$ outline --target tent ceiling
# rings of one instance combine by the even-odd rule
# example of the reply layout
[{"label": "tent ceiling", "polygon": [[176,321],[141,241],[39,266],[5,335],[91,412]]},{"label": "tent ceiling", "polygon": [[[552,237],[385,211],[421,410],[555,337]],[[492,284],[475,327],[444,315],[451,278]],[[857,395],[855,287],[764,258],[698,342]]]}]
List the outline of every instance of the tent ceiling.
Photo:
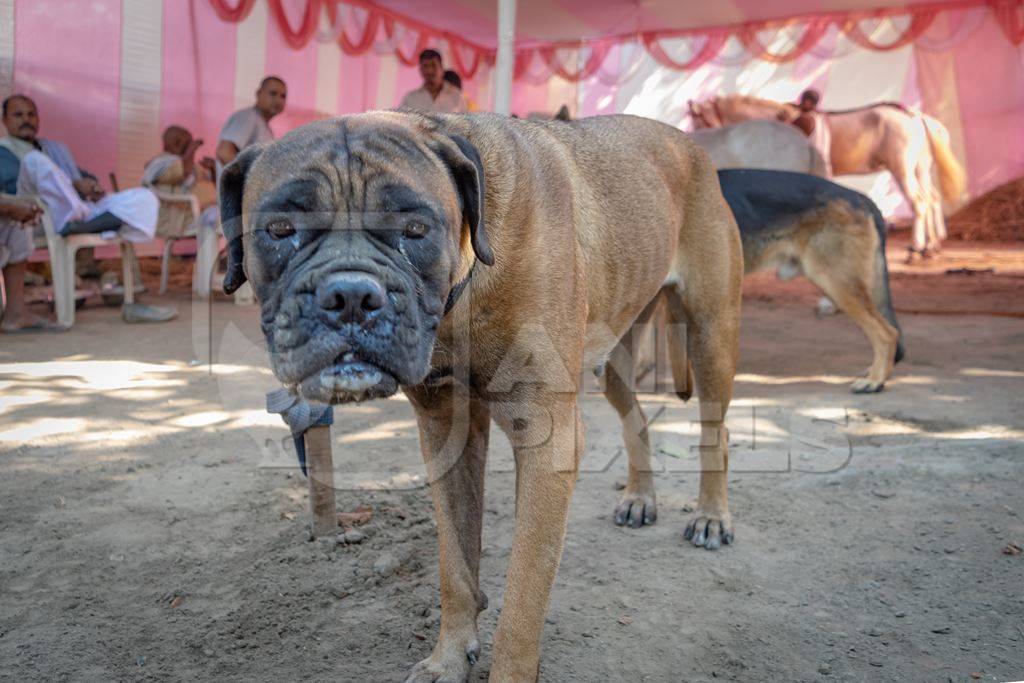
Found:
[{"label": "tent ceiling", "polygon": [[[626,34],[641,31],[671,31],[730,25],[751,21],[763,21],[804,15],[905,7],[928,4],[935,4],[934,0],[781,0],[518,0],[516,34],[518,43],[574,41]],[[373,0],[359,4],[372,5],[404,15],[430,27],[455,33],[467,41],[491,48],[495,46],[497,0]]]}]

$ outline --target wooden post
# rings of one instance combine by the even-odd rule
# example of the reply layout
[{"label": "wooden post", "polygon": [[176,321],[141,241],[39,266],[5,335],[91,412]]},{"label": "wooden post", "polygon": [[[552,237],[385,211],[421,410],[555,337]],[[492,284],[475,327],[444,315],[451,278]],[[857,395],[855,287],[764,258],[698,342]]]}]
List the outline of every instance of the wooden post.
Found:
[{"label": "wooden post", "polygon": [[330,426],[318,426],[311,426],[305,433],[306,460],[311,516],[310,532],[313,538],[332,537],[337,534],[338,526],[333,479],[333,464]]}]

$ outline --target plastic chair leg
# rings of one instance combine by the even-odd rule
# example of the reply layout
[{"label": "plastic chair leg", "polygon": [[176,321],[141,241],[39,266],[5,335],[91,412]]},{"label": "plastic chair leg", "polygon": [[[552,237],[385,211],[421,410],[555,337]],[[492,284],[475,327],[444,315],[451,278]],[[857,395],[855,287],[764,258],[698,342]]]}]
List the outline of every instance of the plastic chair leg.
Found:
[{"label": "plastic chair leg", "polygon": [[56,239],[50,249],[51,269],[52,273],[54,305],[58,324],[67,327],[73,326],[75,319],[75,301],[74,297],[75,279],[75,249],[61,239]]},{"label": "plastic chair leg", "polygon": [[136,269],[134,251],[130,243],[122,241],[120,245],[122,259],[123,281],[123,287],[124,293],[123,302],[125,306],[133,304],[135,299]]},{"label": "plastic chair leg", "polygon": [[175,240],[172,238],[167,238],[164,243],[159,290],[159,295],[165,295],[168,289],[169,269],[172,249]]},{"label": "plastic chair leg", "polygon": [[196,237],[197,242],[196,257],[193,274],[193,291],[199,298],[206,299],[211,295],[211,282],[214,269],[216,265],[218,250],[218,236],[216,231],[201,228]]}]

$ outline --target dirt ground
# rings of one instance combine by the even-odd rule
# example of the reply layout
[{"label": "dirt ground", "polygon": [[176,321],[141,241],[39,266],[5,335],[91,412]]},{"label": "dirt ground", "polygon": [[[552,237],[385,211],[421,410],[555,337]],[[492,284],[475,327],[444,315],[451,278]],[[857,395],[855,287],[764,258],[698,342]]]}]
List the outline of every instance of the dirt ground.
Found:
[{"label": "dirt ground", "polygon": [[[588,451],[573,503],[568,539],[544,634],[543,681],[1003,681],[1024,679],[1024,557],[1010,545],[1024,546],[1024,249],[952,244],[938,261],[909,269],[895,266],[901,244],[892,244],[893,290],[908,352],[883,394],[852,395],[846,386],[870,361],[867,341],[845,316],[815,317],[816,291],[805,282],[778,283],[769,275],[750,277],[745,285],[741,366],[730,420],[733,468],[730,490],[737,544],[713,553],[687,546],[681,535],[697,486],[692,427],[696,408],[659,393],[642,394],[658,453],[659,518],[656,526],[633,531],[613,526],[611,514],[625,469],[617,418],[598,393],[585,395]],[[259,339],[256,310],[219,299],[210,310],[180,287],[168,297],[142,296],[179,306],[180,318],[164,325],[125,326],[114,309],[89,305],[70,334],[0,337],[0,678],[11,680],[297,680],[396,681],[433,647],[439,622],[437,556],[429,494],[423,487],[412,412],[401,398],[337,410],[334,437],[339,510],[372,507],[372,518],[348,544],[306,541],[306,487],[279,419],[263,412],[263,392],[274,388]],[[513,480],[508,443],[493,430],[481,578],[491,606],[479,618],[484,653],[473,675],[486,678],[513,530]],[[996,272],[947,274],[948,268],[988,268]]]}]

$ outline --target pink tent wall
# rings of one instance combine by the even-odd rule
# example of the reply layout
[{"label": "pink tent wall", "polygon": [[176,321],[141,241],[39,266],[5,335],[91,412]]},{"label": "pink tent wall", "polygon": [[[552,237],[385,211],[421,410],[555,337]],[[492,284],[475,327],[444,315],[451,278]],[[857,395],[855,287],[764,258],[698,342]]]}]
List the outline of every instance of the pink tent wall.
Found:
[{"label": "pink tent wall", "polygon": [[116,145],[119,116],[120,55],[119,37],[121,33],[120,0],[99,0],[77,6],[75,13],[68,12],[68,3],[56,0],[15,0],[13,91],[30,93],[40,108],[41,125],[45,136],[66,141],[72,145],[81,165],[102,176],[116,167],[117,150]]},{"label": "pink tent wall", "polygon": [[[145,159],[159,150],[159,130],[171,123],[183,124],[208,142],[202,153],[211,154],[222,122],[235,109],[249,105],[260,77],[277,73],[289,83],[289,108],[273,125],[278,134],[318,117],[396,106],[404,92],[419,84],[418,72],[395,57],[394,46],[381,44],[359,56],[344,54],[329,35],[324,43],[315,38],[298,51],[287,45],[264,0],[259,0],[241,23],[223,22],[208,0],[95,0],[70,7],[66,0],[13,0],[0,8],[0,66],[0,96],[16,90],[33,96],[40,105],[44,135],[69,142],[81,164],[102,177],[115,170],[123,186],[136,182]],[[985,4],[969,3],[944,6],[934,24],[914,43],[893,51],[874,52],[850,44],[834,30],[825,33],[813,50],[788,63],[778,64],[743,57],[743,48],[728,44],[719,56],[698,68],[680,72],[655,62],[635,40],[611,48],[598,75],[571,83],[535,67],[514,85],[513,110],[518,113],[551,112],[566,102],[577,116],[628,111],[687,128],[686,100],[737,91],[780,99],[794,98],[805,86],[823,91],[826,107],[843,108],[882,99],[896,99],[937,116],[949,128],[958,154],[966,165],[973,195],[1024,172],[1024,50],[1010,41]],[[594,4],[564,0],[542,11],[533,2],[521,19],[534,36],[555,30],[604,31],[617,26],[620,32],[685,19],[671,3],[655,2],[641,10],[624,0]],[[495,16],[483,0],[444,0],[445,12],[425,14],[421,3],[382,0],[378,5],[434,19],[455,12],[450,29],[464,28],[470,40],[484,37]],[[464,84],[468,96],[483,110],[491,106],[491,74],[486,66]],[[732,12],[736,21],[757,15],[764,7],[752,1],[704,8],[720,17]],[[858,180],[890,213],[897,209],[886,181],[869,178]],[[307,0],[283,0],[290,26],[299,26]],[[677,58],[687,55],[685,41],[665,38],[661,44]],[[416,33],[398,31],[402,52],[414,55]],[[568,50],[563,61],[575,69],[584,59]],[[451,54],[443,38],[435,35],[430,43]],[[829,9],[850,3],[828,0]]]}]

